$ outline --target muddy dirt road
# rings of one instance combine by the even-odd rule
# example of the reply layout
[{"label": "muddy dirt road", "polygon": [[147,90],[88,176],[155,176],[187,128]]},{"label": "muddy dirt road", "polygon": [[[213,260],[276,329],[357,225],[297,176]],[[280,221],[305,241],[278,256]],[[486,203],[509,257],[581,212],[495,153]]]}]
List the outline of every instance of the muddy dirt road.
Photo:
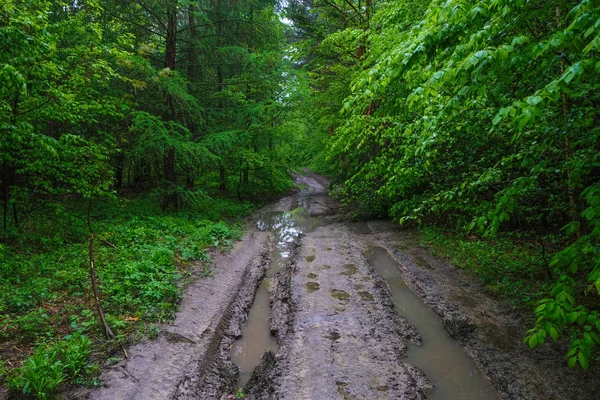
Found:
[{"label": "muddy dirt road", "polygon": [[159,339],[130,347],[130,358],[108,367],[101,378],[106,386],[90,392],[73,394],[70,398],[113,399],[228,399],[243,395],[245,399],[473,399],[595,399],[600,387],[595,375],[567,369],[560,349],[547,347],[532,351],[522,344],[525,326],[505,305],[488,297],[478,283],[417,245],[413,234],[385,221],[347,223],[339,213],[337,203],[327,195],[328,180],[308,171],[294,177],[304,190],[258,211],[242,241],[236,244],[231,253],[217,258],[213,277],[196,281],[186,290],[182,307],[173,324],[162,326]]}]

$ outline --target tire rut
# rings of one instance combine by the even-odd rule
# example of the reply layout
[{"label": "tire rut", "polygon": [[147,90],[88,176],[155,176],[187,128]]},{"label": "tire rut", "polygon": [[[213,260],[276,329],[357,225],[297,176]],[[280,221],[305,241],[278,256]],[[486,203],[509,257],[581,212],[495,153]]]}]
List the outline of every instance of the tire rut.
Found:
[{"label": "tire rut", "polygon": [[172,324],[160,326],[161,334],[155,341],[144,341],[129,348],[129,358],[105,369],[100,378],[105,384],[102,388],[70,396],[70,398],[88,398],[96,400],[144,400],[176,398],[178,392],[203,371],[211,371],[221,347],[222,339],[230,333],[229,327],[232,320],[244,317],[245,313],[239,304],[241,299],[249,289],[248,281],[263,271],[269,252],[270,234],[251,230],[237,243],[229,254],[217,257],[213,277],[197,280],[185,289],[181,308]]},{"label": "tire rut", "polygon": [[[440,316],[447,329],[470,355],[503,399],[581,398],[586,400],[585,387],[598,387],[585,377],[566,372],[567,381],[555,378],[565,368],[555,368],[539,359],[540,350],[534,355],[521,347],[518,334],[496,341],[488,341],[489,324],[513,326],[523,323],[504,312],[489,316],[503,306],[490,299],[474,281],[416,246],[411,233],[383,220],[347,225],[337,202],[327,195],[327,179],[305,170],[303,175],[294,175],[295,181],[306,186],[302,192],[282,199],[258,212],[251,225],[260,227],[263,213],[282,212],[301,207],[312,217],[321,218],[324,223],[300,233],[289,243],[287,261],[270,280],[270,329],[279,346],[276,354],[267,351],[244,389],[244,398],[249,400],[326,399],[426,399],[432,386],[422,371],[405,361],[409,343],[420,344],[421,338],[416,329],[396,312],[388,284],[367,261],[365,253],[370,246],[381,246],[395,258],[408,286]],[[238,338],[257,289],[262,282],[275,241],[272,234],[251,229],[230,254],[219,258],[214,278],[196,282],[186,290],[183,304],[175,322],[160,328],[163,332],[157,341],[135,345],[130,350],[131,358],[112,367],[101,376],[107,385],[87,396],[93,399],[230,399],[237,390],[238,369],[230,360],[231,345]],[[525,368],[534,369],[531,373],[539,382],[521,374]]]}]

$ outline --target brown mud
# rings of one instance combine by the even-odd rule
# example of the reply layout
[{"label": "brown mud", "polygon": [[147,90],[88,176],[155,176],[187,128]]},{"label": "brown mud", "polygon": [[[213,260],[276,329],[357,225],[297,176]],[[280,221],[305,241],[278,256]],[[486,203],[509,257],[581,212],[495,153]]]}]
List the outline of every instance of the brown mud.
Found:
[{"label": "brown mud", "polygon": [[264,267],[268,262],[270,234],[251,229],[240,242],[236,243],[230,253],[217,258],[213,277],[195,281],[185,291],[181,308],[172,324],[162,325],[160,337],[153,341],[146,341],[128,348],[129,358],[105,368],[100,378],[105,386],[92,391],[80,390],[70,393],[65,397],[73,399],[80,398],[104,400],[155,399],[169,399],[175,397],[183,383],[207,374],[220,356],[220,348],[224,338],[228,337],[232,321],[245,318],[245,312],[242,308],[243,300],[251,302],[254,288],[251,289],[250,300],[246,299],[252,282],[258,281],[264,272]]},{"label": "brown mud", "polygon": [[[526,326],[522,318],[501,301],[491,298],[477,281],[418,246],[416,234],[385,221],[347,223],[336,202],[327,195],[327,179],[308,171],[294,176],[296,182],[306,188],[258,211],[247,233],[230,254],[218,258],[213,277],[197,281],[187,288],[181,310],[173,324],[163,326],[158,340],[138,344],[129,349],[130,358],[106,369],[101,378],[106,386],[96,390],[73,393],[69,398],[114,399],[231,399],[239,389],[240,369],[232,361],[232,348],[240,339],[258,288],[267,284],[271,303],[262,307],[270,313],[269,331],[260,338],[245,337],[251,343],[263,341],[265,335],[272,335],[277,343],[276,351],[266,351],[243,389],[245,399],[468,399],[477,397],[450,397],[431,385],[444,377],[428,376],[412,363],[415,348],[425,350],[432,338],[422,323],[404,315],[395,291],[408,290],[431,310],[446,341],[468,355],[478,378],[493,389],[489,398],[512,399],[595,399],[600,390],[598,375],[567,368],[561,345],[551,344],[532,351],[522,343]],[[399,277],[381,275],[369,259],[369,251],[377,247],[398,265]],[[282,257],[274,269],[272,259]]]}]

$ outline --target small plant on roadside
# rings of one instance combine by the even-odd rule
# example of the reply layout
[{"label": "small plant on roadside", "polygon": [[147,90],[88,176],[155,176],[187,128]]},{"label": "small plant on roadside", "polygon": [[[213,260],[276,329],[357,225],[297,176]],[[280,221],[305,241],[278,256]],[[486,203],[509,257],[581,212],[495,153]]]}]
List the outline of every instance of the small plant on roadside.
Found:
[{"label": "small plant on roadside", "polygon": [[9,388],[13,391],[20,392],[25,395],[31,395],[42,400],[49,398],[56,389],[66,378],[63,364],[58,358],[56,354],[51,347],[45,346],[40,346],[32,356],[26,360],[24,364],[13,373],[9,378]]},{"label": "small plant on roadside", "polygon": [[88,363],[93,343],[89,338],[79,333],[75,333],[58,342],[52,342],[40,345],[35,351],[33,355],[26,360],[22,366],[12,371],[8,376],[8,386],[14,392],[19,392],[25,395],[30,395],[40,399],[46,399],[51,397],[61,383],[68,381],[80,383],[85,383],[85,379],[96,369]]},{"label": "small plant on roadside", "polygon": [[207,278],[212,277],[214,272],[212,268],[207,264],[206,264],[202,272],[202,276],[203,278]]},{"label": "small plant on roadside", "polygon": [[64,365],[64,371],[66,376],[76,381],[81,382],[92,372],[93,368],[89,364],[89,358],[91,354],[93,344],[90,338],[77,332],[71,335],[66,336],[64,341],[58,342],[57,350]]},{"label": "small plant on roadside", "polygon": [[160,330],[157,325],[151,325],[149,329],[148,330],[148,338],[152,340],[153,340],[159,337],[160,335]]},{"label": "small plant on roadside", "polygon": [[6,383],[8,378],[9,372],[7,368],[6,367],[6,363],[4,360],[0,360],[0,386],[4,386]]}]

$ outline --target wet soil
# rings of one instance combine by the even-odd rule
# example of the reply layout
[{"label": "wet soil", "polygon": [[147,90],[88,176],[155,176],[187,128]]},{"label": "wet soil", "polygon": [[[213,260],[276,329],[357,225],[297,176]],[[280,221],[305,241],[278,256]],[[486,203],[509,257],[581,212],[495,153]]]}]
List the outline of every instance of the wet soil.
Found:
[{"label": "wet soil", "polygon": [[[95,399],[231,399],[242,384],[245,399],[517,399],[595,399],[600,391],[599,375],[567,369],[560,345],[548,345],[533,351],[521,343],[526,326],[521,317],[500,301],[490,297],[479,283],[417,245],[417,234],[386,221],[347,223],[336,202],[327,195],[328,180],[309,171],[293,176],[306,189],[258,211],[245,236],[229,254],[219,257],[213,278],[198,280],[186,290],[183,306],[174,324],[162,326],[158,340],[132,346],[129,359],[107,369],[102,376],[105,386],[82,396]],[[236,348],[243,340],[255,350],[252,365],[245,369],[235,355]],[[373,261],[372,254],[375,248],[391,262],[390,275]],[[476,376],[483,395],[463,395],[460,391],[471,384],[470,376]],[[436,361],[449,347],[455,346],[446,361],[460,356],[462,361],[443,365]],[[257,321],[264,327],[257,331],[246,329]],[[465,383],[452,381],[456,369]],[[459,390],[449,391],[443,386],[459,386]],[[434,343],[443,337],[443,347]],[[420,318],[427,313],[427,322]]]},{"label": "wet soil", "polygon": [[474,400],[498,400],[498,395],[489,382],[482,374],[466,351],[459,346],[444,329],[443,322],[405,283],[397,261],[384,248],[376,246],[367,250],[367,261],[373,266],[388,283],[394,304],[398,313],[406,317],[416,328],[422,339],[422,346],[409,346],[406,361],[422,370],[430,380],[434,387],[427,397],[433,400],[451,400],[455,399]]},{"label": "wet soil", "polygon": [[[92,391],[82,389],[67,394],[67,398],[80,398],[104,400],[155,399],[170,399],[176,396],[184,382],[196,379],[218,364],[220,346],[224,338],[231,334],[229,330],[231,321],[245,317],[245,311],[241,307],[243,297],[247,295],[248,287],[262,276],[268,260],[271,239],[268,233],[250,229],[241,241],[237,243],[229,254],[217,257],[212,278],[199,279],[189,285],[185,291],[181,308],[176,317],[174,323],[161,326],[161,334],[156,340],[143,342],[128,348],[129,359],[105,367],[100,379],[104,382],[104,386]],[[249,302],[251,303],[254,288],[252,288]]]},{"label": "wet soil", "polygon": [[578,369],[568,369],[565,357],[566,348],[564,343],[550,341],[545,345],[532,350],[522,341],[532,321],[525,321],[531,315],[523,315],[501,300],[492,297],[482,284],[445,261],[435,257],[425,248],[418,245],[416,235],[410,231],[404,231],[383,222],[371,222],[370,225],[375,232],[374,239],[386,247],[399,263],[403,277],[411,289],[442,319],[445,329],[469,354],[483,373],[487,375],[502,399],[547,399],[574,400],[595,399],[600,391],[600,377],[597,371],[584,372]]}]

